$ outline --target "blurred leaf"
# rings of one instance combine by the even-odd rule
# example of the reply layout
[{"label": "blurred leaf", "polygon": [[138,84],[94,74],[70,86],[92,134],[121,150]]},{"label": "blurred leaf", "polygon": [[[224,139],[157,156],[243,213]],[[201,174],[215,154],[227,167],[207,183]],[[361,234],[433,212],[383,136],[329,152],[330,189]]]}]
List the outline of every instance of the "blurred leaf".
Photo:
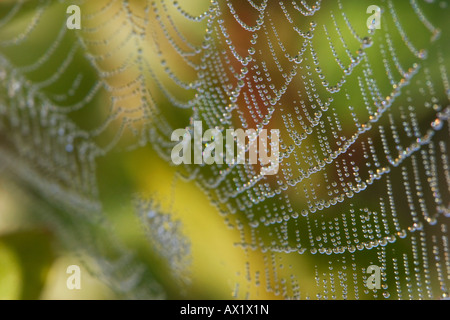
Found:
[{"label": "blurred leaf", "polygon": [[[55,258],[55,252],[52,243],[53,238],[50,233],[39,230],[29,230],[12,233],[0,236],[0,261],[2,261],[0,268],[1,269],[3,265],[3,258],[1,257],[2,251],[5,257],[7,271],[5,276],[3,272],[0,272],[0,277],[8,278],[10,282],[16,285],[19,291],[15,298],[30,300],[31,299],[39,299],[41,291],[45,284],[48,271]],[[15,288],[10,288],[11,292],[14,292]]]}]

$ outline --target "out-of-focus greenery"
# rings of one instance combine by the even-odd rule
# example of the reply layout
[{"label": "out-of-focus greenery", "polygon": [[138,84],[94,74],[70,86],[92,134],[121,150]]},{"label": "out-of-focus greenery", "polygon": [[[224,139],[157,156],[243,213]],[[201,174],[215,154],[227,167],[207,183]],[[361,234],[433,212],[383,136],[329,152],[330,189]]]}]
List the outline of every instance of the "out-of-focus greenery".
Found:
[{"label": "out-of-focus greenery", "polygon": [[[48,227],[36,219],[32,204],[26,200],[26,196],[19,191],[9,182],[2,179],[0,183],[0,208],[1,212],[0,229],[0,299],[24,299],[28,300],[43,299],[115,299],[116,295],[103,283],[97,279],[85,268],[81,259],[63,247],[59,241]],[[68,265],[79,265],[81,269],[81,290],[69,290],[66,285],[66,281],[69,276],[66,272]]]}]

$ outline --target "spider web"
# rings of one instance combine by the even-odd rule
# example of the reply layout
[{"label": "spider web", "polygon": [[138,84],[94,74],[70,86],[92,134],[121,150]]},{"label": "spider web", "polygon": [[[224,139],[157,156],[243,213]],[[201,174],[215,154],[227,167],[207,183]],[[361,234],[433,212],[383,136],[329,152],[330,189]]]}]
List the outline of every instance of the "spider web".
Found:
[{"label": "spider web", "polygon": [[[100,264],[101,274],[121,292],[141,297],[163,294],[150,271],[118,242],[110,226],[97,181],[98,161],[150,146],[170,164],[172,130],[185,127],[193,133],[193,121],[202,121],[204,127],[223,131],[229,128],[280,129],[280,169],[274,176],[261,176],[258,165],[184,165],[177,168],[180,178],[194,180],[218,209],[227,227],[239,230],[239,245],[248,257],[245,279],[235,288],[235,297],[255,298],[246,289],[254,286],[286,299],[348,299],[357,298],[428,299],[447,298],[450,273],[448,230],[450,176],[448,154],[450,84],[448,78],[448,10],[446,1],[278,1],[122,1],[79,1],[82,13],[82,29],[76,31],[65,28],[67,1],[19,1],[0,4],[0,102],[1,158],[12,178],[46,199],[46,213],[69,243],[79,238]],[[180,272],[181,253],[189,255],[188,242],[180,233],[180,224],[166,217],[157,217],[158,212],[141,197],[136,210],[149,215],[141,220],[159,252],[171,238],[174,244],[166,251],[174,272]],[[374,291],[367,289],[365,269],[371,264],[381,267],[381,288]],[[381,29],[368,30],[366,9],[371,4],[382,8]],[[314,266],[308,272],[295,268],[295,259],[311,259]],[[158,220],[173,226],[158,233]],[[302,290],[312,280],[315,291]]]}]

